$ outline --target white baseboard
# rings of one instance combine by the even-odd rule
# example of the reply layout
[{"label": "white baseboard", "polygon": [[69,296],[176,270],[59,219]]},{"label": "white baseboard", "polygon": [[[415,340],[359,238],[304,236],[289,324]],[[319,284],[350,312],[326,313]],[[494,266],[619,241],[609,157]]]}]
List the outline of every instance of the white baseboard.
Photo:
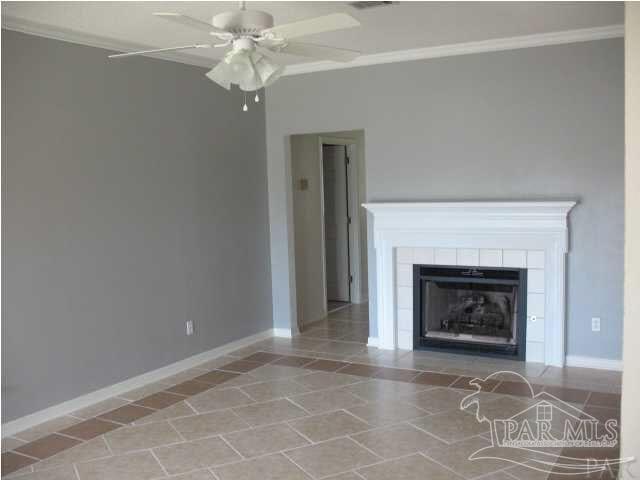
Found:
[{"label": "white baseboard", "polygon": [[2,424],[2,438],[9,436],[58,417],[66,415],[104,400],[157,381],[193,367],[264,339],[274,336],[286,336],[282,334],[285,330],[290,333],[289,329],[270,329],[265,331],[237,340],[143,374],[128,379],[121,382],[84,395]]},{"label": "white baseboard", "polygon": [[378,347],[378,337],[368,337],[367,346],[372,347]]},{"label": "white baseboard", "polygon": [[597,369],[621,371],[623,370],[623,365],[622,360],[580,356],[568,355],[566,357],[566,366],[590,368]]},{"label": "white baseboard", "polygon": [[273,331],[273,336],[276,337],[288,338],[292,338],[292,333],[291,329],[283,328],[274,328]]}]

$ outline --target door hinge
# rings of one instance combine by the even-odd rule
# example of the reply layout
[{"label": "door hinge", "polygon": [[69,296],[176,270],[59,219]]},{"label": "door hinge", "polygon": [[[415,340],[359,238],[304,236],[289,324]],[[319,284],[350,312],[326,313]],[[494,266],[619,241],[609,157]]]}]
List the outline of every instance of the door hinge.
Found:
[{"label": "door hinge", "polygon": [[351,217],[347,217],[347,221],[348,225],[351,225],[352,221]]},{"label": "door hinge", "polygon": [[346,156],[345,159],[346,164],[349,165],[350,163],[350,157]]},{"label": "door hinge", "polygon": [[349,282],[352,283],[353,283],[353,275],[350,275],[349,278]]}]

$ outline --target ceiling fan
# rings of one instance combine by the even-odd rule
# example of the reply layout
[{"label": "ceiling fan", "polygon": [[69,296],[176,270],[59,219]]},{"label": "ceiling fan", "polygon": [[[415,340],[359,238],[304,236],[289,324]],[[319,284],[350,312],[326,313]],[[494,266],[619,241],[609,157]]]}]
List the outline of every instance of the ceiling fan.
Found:
[{"label": "ceiling fan", "polygon": [[[358,51],[290,41],[290,39],[320,33],[355,27],[361,25],[356,19],[345,13],[336,13],[290,23],[274,26],[273,16],[263,11],[246,10],[244,1],[241,1],[239,10],[221,13],[213,17],[211,24],[179,13],[154,13],[153,15],[175,23],[202,31],[222,41],[221,43],[206,43],[115,54],[108,58],[120,58],[155,53],[193,49],[231,47],[224,57],[206,76],[219,85],[229,90],[232,84],[236,84],[244,92],[255,91],[270,85],[281,76],[285,67],[272,60],[272,54],[287,54],[310,57],[315,59],[342,62],[352,61],[360,55]],[[242,109],[247,110],[245,92],[245,103]],[[256,94],[256,103],[260,99]]]}]

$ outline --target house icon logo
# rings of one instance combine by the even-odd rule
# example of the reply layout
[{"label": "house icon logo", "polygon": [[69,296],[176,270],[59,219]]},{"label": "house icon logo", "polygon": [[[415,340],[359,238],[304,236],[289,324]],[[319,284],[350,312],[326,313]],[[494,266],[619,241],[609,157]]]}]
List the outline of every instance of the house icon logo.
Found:
[{"label": "house icon logo", "polygon": [[[498,371],[484,378],[476,378],[468,382],[477,389],[461,400],[460,409],[475,414],[476,421],[490,423],[491,445],[478,450],[469,455],[469,460],[496,459],[518,464],[537,471],[567,475],[580,475],[617,470],[620,465],[634,460],[634,458],[612,458],[607,452],[617,452],[618,438],[618,419],[599,419],[545,391],[535,392],[530,383],[518,373],[509,371]],[[528,387],[529,394],[519,398],[525,407],[515,413],[511,411],[502,415],[491,415],[487,413],[496,410],[482,407],[491,402],[483,386],[494,384],[496,379],[505,379],[505,377],[514,377]],[[603,453],[596,458],[581,453],[595,451]]]}]

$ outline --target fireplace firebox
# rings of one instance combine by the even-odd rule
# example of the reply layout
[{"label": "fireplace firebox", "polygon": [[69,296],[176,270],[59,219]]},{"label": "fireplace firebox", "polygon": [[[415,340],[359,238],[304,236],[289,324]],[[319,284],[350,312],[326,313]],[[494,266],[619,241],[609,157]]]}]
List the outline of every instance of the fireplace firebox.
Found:
[{"label": "fireplace firebox", "polygon": [[441,350],[478,355],[506,357],[524,361],[526,344],[526,269],[512,268],[487,268],[452,266],[413,265],[414,309],[414,349]]}]

